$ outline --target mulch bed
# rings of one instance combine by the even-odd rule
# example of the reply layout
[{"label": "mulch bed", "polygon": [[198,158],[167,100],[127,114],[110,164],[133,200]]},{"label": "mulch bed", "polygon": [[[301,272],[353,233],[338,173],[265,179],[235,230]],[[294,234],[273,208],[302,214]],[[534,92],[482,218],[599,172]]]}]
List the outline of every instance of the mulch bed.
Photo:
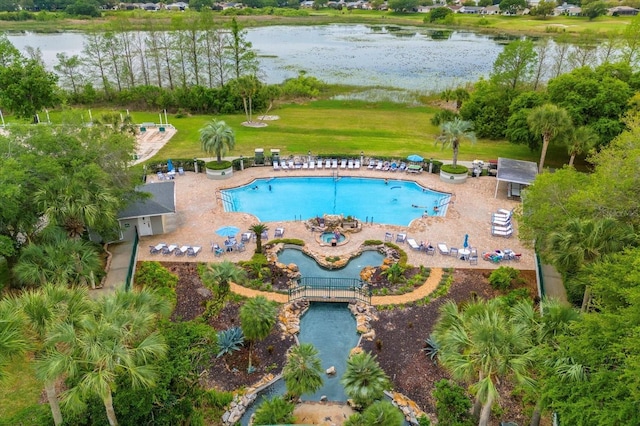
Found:
[{"label": "mulch bed", "polygon": [[[379,362],[394,384],[394,388],[417,402],[426,411],[435,413],[435,402],[432,396],[435,382],[449,377],[446,371],[433,363],[422,350],[425,346],[425,341],[438,317],[439,307],[448,299],[463,302],[473,297],[492,298],[500,294],[487,283],[491,270],[463,269],[454,271],[454,281],[447,296],[437,299],[425,306],[407,306],[401,309],[378,311],[378,320],[371,322],[377,336],[373,342],[363,342],[364,349],[376,355]],[[258,342],[253,346],[252,365],[257,369],[251,374],[247,373],[249,354],[248,343],[243,349],[223,358],[212,359],[205,381],[208,386],[229,391],[253,384],[268,372],[279,373],[285,364],[286,351],[294,344],[294,338],[283,336],[278,327],[274,327],[272,332],[263,342]],[[161,262],[168,270],[179,276],[176,292],[178,300],[172,319],[176,321],[195,319],[204,312],[204,303],[210,296],[210,291],[202,286],[195,263]],[[522,402],[511,394],[511,390],[503,386],[500,390],[503,397],[500,404],[504,412],[502,418],[522,424],[529,422],[522,413]],[[228,302],[218,316],[208,323],[218,331],[240,325],[239,314],[240,302]],[[519,286],[528,288],[533,298],[537,293],[534,271],[521,271],[525,282]]]}]

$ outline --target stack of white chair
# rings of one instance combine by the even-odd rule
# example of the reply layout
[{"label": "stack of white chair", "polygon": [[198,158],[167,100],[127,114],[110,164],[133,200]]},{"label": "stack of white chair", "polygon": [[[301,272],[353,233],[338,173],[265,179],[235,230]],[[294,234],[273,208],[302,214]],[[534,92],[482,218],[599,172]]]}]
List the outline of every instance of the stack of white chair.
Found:
[{"label": "stack of white chair", "polygon": [[491,222],[492,226],[491,232],[493,236],[499,236],[507,238],[511,237],[513,233],[513,227],[511,221],[513,211],[511,210],[500,209],[498,212],[493,214]]}]

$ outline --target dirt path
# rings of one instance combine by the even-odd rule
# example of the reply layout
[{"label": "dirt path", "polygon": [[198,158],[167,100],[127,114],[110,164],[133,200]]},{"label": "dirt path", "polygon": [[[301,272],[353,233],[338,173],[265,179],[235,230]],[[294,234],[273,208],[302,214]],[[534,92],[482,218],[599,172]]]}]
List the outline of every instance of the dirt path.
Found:
[{"label": "dirt path", "polygon": [[[381,305],[402,304],[411,302],[422,299],[434,291],[440,282],[444,271],[440,268],[432,268],[430,275],[423,285],[412,292],[400,295],[378,296],[372,297],[372,305],[377,306]],[[259,296],[263,296],[269,300],[283,304],[288,302],[288,296],[284,294],[255,290],[231,283],[230,288],[232,292],[245,297],[250,298]]]}]

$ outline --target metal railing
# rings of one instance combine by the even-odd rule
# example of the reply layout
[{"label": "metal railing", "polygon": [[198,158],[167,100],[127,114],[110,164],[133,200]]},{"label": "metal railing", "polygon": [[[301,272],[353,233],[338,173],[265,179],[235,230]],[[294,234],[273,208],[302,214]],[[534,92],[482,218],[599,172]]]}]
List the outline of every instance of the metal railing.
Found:
[{"label": "metal railing", "polygon": [[361,301],[371,305],[371,290],[363,288],[363,283],[360,279],[345,278],[305,277],[300,279],[297,286],[289,289],[288,294],[289,301],[301,300],[329,302],[338,302]]}]

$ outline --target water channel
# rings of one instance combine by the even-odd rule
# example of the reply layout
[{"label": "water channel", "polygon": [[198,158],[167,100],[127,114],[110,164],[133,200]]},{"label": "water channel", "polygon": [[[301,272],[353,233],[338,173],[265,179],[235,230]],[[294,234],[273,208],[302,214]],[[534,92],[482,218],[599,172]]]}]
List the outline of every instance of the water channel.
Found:
[{"label": "water channel", "polygon": [[[311,343],[318,349],[323,371],[332,366],[336,367],[337,374],[330,376],[323,375],[324,382],[322,388],[312,395],[306,395],[301,398],[305,401],[319,401],[323,395],[330,401],[339,401],[343,402],[347,399],[343,387],[340,383],[340,379],[346,368],[347,359],[350,351],[358,343],[359,337],[356,331],[356,321],[345,303],[318,303],[314,302],[301,319],[298,340],[302,343]],[[376,251],[365,251],[359,256],[352,259],[344,269],[330,271],[322,268],[311,258],[296,249],[285,249],[279,254],[278,259],[280,263],[296,263],[303,277],[327,277],[358,278],[361,269],[367,266],[377,266],[382,263],[384,256]],[[260,404],[263,395],[269,398],[276,395],[284,394],[286,390],[283,380],[279,380],[264,391],[255,404],[249,408],[241,420],[242,426],[247,425],[250,417]]]}]

